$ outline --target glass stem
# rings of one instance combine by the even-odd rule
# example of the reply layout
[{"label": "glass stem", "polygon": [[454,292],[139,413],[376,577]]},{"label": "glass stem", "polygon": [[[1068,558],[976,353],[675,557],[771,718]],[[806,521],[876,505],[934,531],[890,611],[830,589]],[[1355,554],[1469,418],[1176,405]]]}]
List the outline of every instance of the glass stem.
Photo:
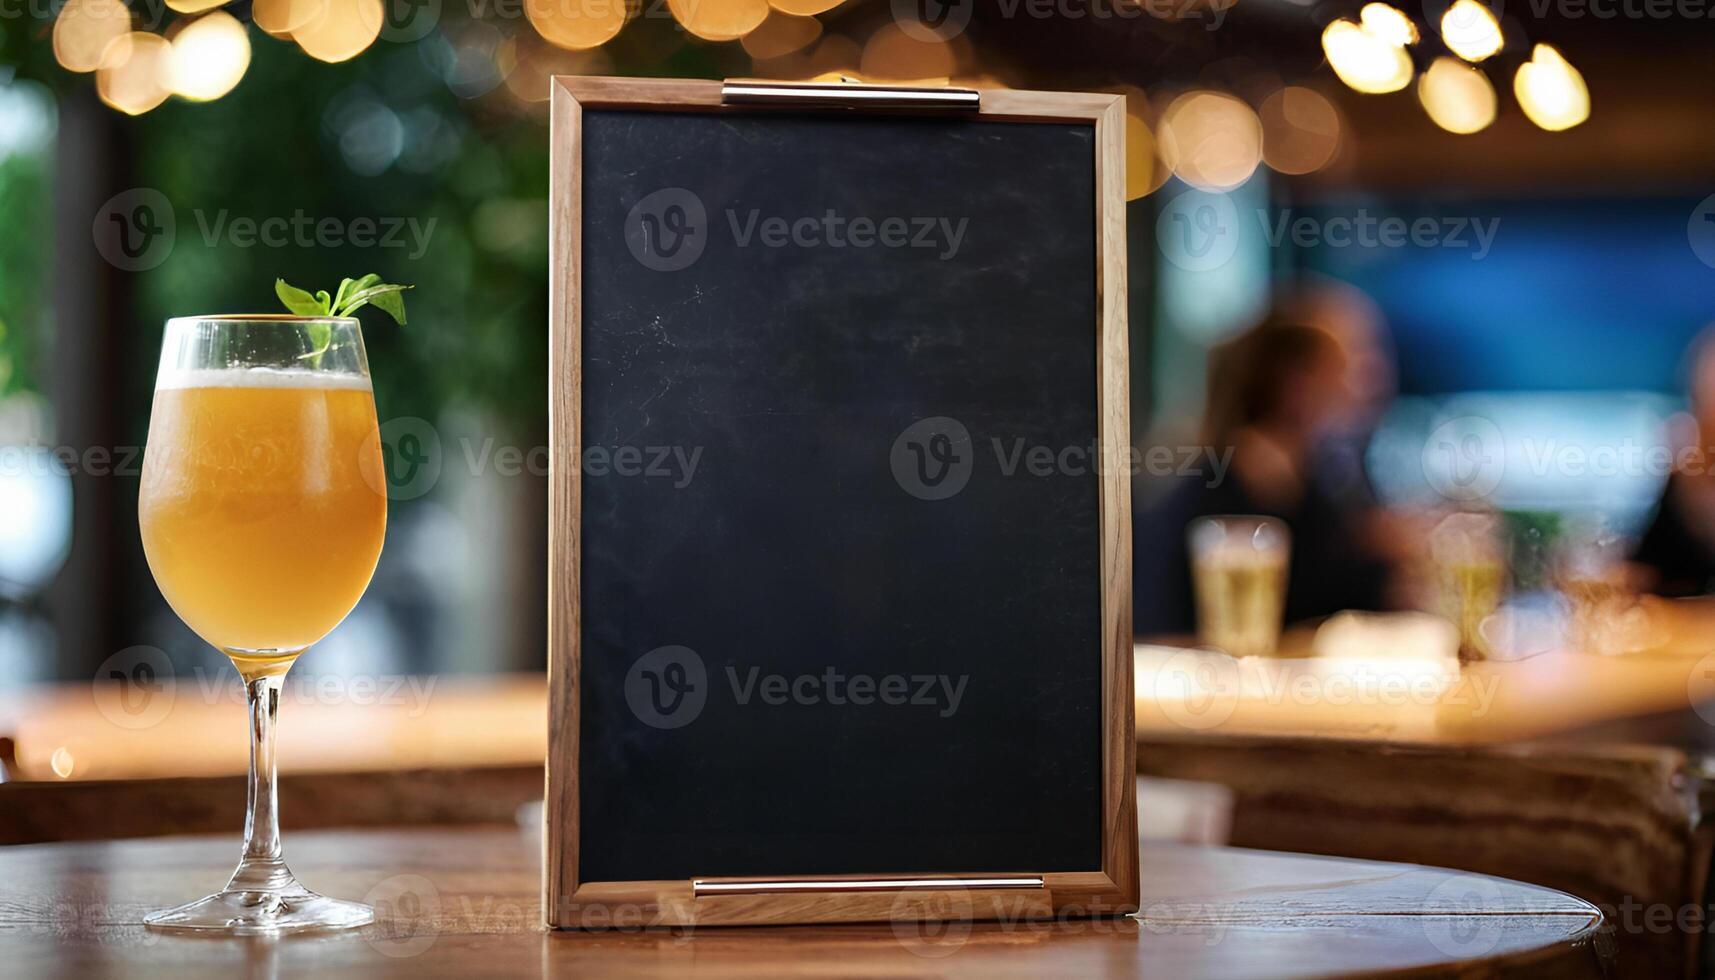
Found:
[{"label": "glass stem", "polygon": [[275,732],[284,671],[244,676],[249,718],[250,752],[247,809],[242,859],[227,886],[228,891],[279,891],[295,884],[283,860],[279,829],[275,747]]}]

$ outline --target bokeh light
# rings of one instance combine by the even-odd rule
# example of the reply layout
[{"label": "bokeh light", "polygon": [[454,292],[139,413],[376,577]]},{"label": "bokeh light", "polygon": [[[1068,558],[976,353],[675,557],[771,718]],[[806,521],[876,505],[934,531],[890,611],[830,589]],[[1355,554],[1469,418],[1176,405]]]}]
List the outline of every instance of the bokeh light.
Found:
[{"label": "bokeh light", "polygon": [[148,32],[130,32],[109,46],[96,75],[98,95],[104,103],[127,114],[139,115],[158,106],[171,94],[166,82],[171,46],[165,38]]},{"label": "bokeh light", "polygon": [[1339,112],[1327,98],[1315,90],[1299,86],[1289,86],[1274,92],[1264,100],[1258,111],[1262,132],[1263,159],[1269,166],[1279,173],[1297,175],[1312,173],[1328,165],[1339,152],[1342,132]]},{"label": "bokeh light", "polygon": [[840,5],[844,0],[768,0],[770,6],[783,13],[801,16],[812,16],[826,12]]},{"label": "bokeh light", "polygon": [[743,37],[741,43],[745,51],[756,59],[769,59],[785,56],[804,49],[816,41],[823,31],[820,22],[814,18],[785,14],[772,9],[764,21],[753,31]]},{"label": "bokeh light", "polygon": [[100,67],[108,47],[128,33],[132,23],[131,13],[121,0],[68,0],[55,20],[52,35],[52,45],[56,59],[62,67],[74,72],[90,72]]},{"label": "bokeh light", "polygon": [[176,12],[183,13],[198,13],[225,5],[230,0],[166,0],[166,6]]},{"label": "bokeh light", "polygon": [[224,11],[215,11],[185,25],[172,37],[168,81],[169,88],[176,94],[188,99],[203,101],[217,99],[231,91],[243,77],[250,63],[251,51],[248,34],[244,26]]},{"label": "bokeh light", "polygon": [[1458,134],[1475,133],[1489,126],[1496,116],[1497,98],[1493,86],[1482,72],[1454,58],[1444,56],[1437,59],[1420,77],[1417,90],[1420,101],[1432,121],[1445,130]]},{"label": "bokeh light", "polygon": [[1501,50],[1504,41],[1501,26],[1489,9],[1477,0],[1456,0],[1443,14],[1439,26],[1444,41],[1455,54],[1470,62],[1480,62]]},{"label": "bokeh light", "polygon": [[263,31],[277,37],[287,38],[296,30],[306,27],[321,18],[332,0],[254,0],[252,7],[252,21]]},{"label": "bokeh light", "polygon": [[1329,24],[1322,34],[1322,45],[1330,65],[1341,80],[1354,90],[1363,93],[1376,94],[1397,91],[1409,83],[1412,77],[1412,63],[1404,47],[1391,40],[1349,20],[1337,19]]},{"label": "bokeh light", "polygon": [[953,46],[945,41],[920,39],[896,23],[890,22],[878,29],[864,46],[858,70],[866,79],[898,82],[929,79],[946,79],[955,74],[958,64],[958,56]]},{"label": "bokeh light", "polygon": [[686,31],[705,40],[720,41],[736,40],[761,25],[770,10],[767,0],[667,0],[668,8]]},{"label": "bokeh light", "polygon": [[1365,31],[1398,47],[1415,44],[1419,39],[1416,25],[1401,11],[1384,3],[1374,2],[1365,5],[1360,12],[1360,24]]},{"label": "bokeh light", "polygon": [[1260,123],[1250,107],[1234,96],[1206,90],[1185,93],[1173,100],[1164,113],[1158,133],[1165,156],[1171,163],[1174,173],[1187,183],[1206,190],[1227,190],[1244,183],[1255,171],[1261,160],[1262,140]]},{"label": "bokeh light", "polygon": [[861,56],[861,49],[850,37],[837,35],[825,35],[810,48],[773,59],[758,59],[753,68],[760,77],[792,80],[808,80],[830,73],[855,72]]},{"label": "bokeh light", "polygon": [[1588,118],[1590,111],[1590,97],[1583,77],[1555,48],[1546,44],[1536,44],[1531,60],[1520,66],[1514,80],[1515,95],[1528,118],[1539,127],[1551,131],[1561,131],[1580,124]]},{"label": "bokeh light", "polygon": [[571,50],[583,50],[598,47],[616,36],[628,21],[628,9],[625,0],[525,0],[524,7],[527,18],[545,40],[556,46]]},{"label": "bokeh light", "polygon": [[319,60],[333,63],[349,60],[367,49],[378,37],[384,14],[381,0],[326,0],[320,15],[292,31],[292,37],[307,54]]}]

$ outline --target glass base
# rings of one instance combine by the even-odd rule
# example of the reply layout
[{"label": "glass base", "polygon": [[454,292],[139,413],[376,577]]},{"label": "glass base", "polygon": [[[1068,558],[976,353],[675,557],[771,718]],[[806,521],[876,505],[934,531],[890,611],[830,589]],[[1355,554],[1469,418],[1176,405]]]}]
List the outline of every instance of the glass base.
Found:
[{"label": "glass base", "polygon": [[148,927],[161,930],[215,932],[230,935],[274,935],[314,930],[331,930],[361,927],[374,921],[373,911],[368,905],[329,898],[313,893],[294,882],[284,889],[260,891],[227,890],[178,907],[150,913],[143,920]]}]

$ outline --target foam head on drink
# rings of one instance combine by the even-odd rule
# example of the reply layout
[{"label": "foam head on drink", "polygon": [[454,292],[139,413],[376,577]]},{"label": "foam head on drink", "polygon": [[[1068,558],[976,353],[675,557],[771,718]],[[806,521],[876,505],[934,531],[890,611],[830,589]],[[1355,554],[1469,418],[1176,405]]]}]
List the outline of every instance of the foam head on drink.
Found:
[{"label": "foam head on drink", "polygon": [[289,370],[233,369],[171,371],[157,379],[139,503],[142,541],[153,574],[171,608],[201,637],[238,660],[287,661],[331,631],[354,607],[370,580],[381,550],[386,521],[386,490],[371,384],[365,376]]}]

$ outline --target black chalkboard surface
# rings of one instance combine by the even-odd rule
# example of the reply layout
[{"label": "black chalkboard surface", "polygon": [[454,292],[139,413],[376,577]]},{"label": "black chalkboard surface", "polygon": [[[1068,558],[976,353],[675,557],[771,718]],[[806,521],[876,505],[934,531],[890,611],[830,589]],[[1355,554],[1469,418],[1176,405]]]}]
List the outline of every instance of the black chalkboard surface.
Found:
[{"label": "black chalkboard surface", "polygon": [[[1104,360],[1104,218],[1096,120],[992,113],[850,112],[810,100],[747,108],[712,103],[711,84],[568,81],[585,93],[556,92],[556,183],[556,220],[556,275],[567,279],[556,323],[556,505],[566,491],[576,515],[556,509],[550,788],[550,883],[568,909],[605,897],[601,884],[741,880],[785,883],[829,880],[1068,874],[1109,880],[1114,815],[1112,607],[1114,483],[1097,464],[1114,419]],[[721,899],[693,890],[683,908],[659,916],[709,921]]]}]

